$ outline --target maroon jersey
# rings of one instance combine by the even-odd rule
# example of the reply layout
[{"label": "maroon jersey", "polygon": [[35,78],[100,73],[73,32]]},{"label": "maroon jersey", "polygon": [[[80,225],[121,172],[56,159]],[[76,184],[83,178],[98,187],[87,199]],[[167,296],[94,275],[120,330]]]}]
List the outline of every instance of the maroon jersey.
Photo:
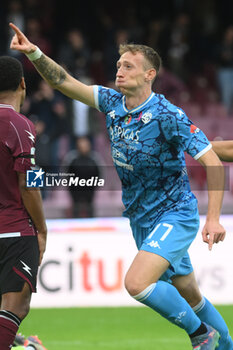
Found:
[{"label": "maroon jersey", "polygon": [[26,173],[27,170],[30,170],[34,163],[35,145],[35,129],[33,123],[24,116],[16,112],[12,106],[8,105],[0,104],[0,238],[9,237],[15,237],[23,235],[36,235],[36,230],[23,204],[20,193],[19,188],[17,172]]}]

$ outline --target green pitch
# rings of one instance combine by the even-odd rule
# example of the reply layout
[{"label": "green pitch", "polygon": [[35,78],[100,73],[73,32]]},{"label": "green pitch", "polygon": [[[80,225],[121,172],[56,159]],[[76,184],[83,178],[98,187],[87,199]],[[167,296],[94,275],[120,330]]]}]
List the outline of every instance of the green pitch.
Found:
[{"label": "green pitch", "polygon": [[[49,309],[32,309],[29,315],[22,324],[19,331],[26,336],[37,334],[43,341],[44,345],[49,350],[136,350],[184,350],[191,349],[188,337],[184,331],[173,325],[168,322],[151,310],[145,307],[126,307],[122,308],[91,308]],[[233,305],[229,306],[222,306],[217,307],[229,326],[231,335],[233,335]]]}]

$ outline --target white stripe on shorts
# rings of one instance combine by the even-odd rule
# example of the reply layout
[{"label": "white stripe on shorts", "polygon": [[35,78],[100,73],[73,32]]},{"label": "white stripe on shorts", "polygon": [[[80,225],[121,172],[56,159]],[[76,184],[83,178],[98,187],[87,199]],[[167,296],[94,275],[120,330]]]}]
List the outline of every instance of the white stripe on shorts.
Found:
[{"label": "white stripe on shorts", "polygon": [[0,239],[3,238],[19,237],[21,236],[21,233],[19,232],[13,232],[9,233],[0,233]]}]

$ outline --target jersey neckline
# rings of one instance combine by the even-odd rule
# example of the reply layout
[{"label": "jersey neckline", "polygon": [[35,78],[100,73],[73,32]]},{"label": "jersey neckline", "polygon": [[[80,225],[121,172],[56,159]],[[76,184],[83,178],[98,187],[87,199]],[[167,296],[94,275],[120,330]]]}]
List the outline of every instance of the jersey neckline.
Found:
[{"label": "jersey neckline", "polygon": [[125,95],[123,96],[122,101],[123,108],[125,111],[125,112],[129,113],[133,113],[137,111],[146,105],[155,95],[154,91],[153,93],[152,91],[150,95],[143,103],[136,107],[131,110],[128,109],[125,104]]},{"label": "jersey neckline", "polygon": [[12,105],[4,104],[0,104],[0,108],[7,108],[11,109],[15,111],[14,107]]}]

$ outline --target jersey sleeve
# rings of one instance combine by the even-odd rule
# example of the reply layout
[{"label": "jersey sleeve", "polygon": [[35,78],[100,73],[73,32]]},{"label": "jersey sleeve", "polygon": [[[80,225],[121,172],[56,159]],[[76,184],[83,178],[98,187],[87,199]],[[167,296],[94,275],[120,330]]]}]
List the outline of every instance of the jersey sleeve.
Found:
[{"label": "jersey sleeve", "polygon": [[209,150],[213,147],[204,133],[189,120],[185,113],[181,110],[183,109],[176,108],[176,111],[170,112],[162,118],[161,125],[162,130],[165,137],[168,142],[173,144],[180,148],[191,156],[197,160]]},{"label": "jersey sleeve", "polygon": [[113,89],[107,88],[102,86],[95,85],[93,88],[95,104],[95,106],[97,109],[105,114],[109,113],[114,107],[118,101],[122,98],[122,97],[123,96]]},{"label": "jersey sleeve", "polygon": [[7,141],[7,145],[11,152],[14,159],[14,170],[20,172],[26,173],[26,171],[31,169],[35,164],[35,140],[36,134],[34,126],[31,122],[23,120],[21,123],[16,123],[13,121],[10,122],[10,126]]}]

